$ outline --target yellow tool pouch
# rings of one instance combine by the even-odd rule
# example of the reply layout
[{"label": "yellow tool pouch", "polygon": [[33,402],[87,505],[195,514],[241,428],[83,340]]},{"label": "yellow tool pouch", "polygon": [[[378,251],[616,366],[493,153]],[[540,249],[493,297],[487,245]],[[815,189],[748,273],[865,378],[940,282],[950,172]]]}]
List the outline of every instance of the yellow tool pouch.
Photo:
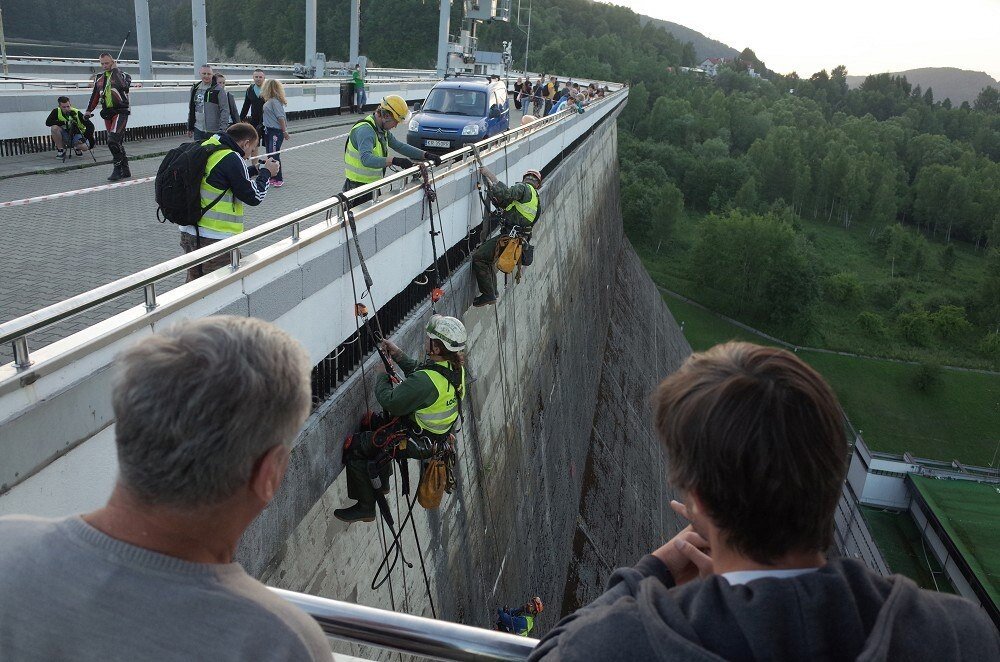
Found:
[{"label": "yellow tool pouch", "polygon": [[504,273],[509,274],[520,264],[522,253],[522,241],[520,237],[501,237],[497,244],[497,248],[499,255],[497,262],[497,268]]},{"label": "yellow tool pouch", "polygon": [[428,510],[437,509],[440,504],[448,482],[447,467],[445,461],[438,459],[432,459],[427,462],[417,490],[417,499],[421,506]]}]

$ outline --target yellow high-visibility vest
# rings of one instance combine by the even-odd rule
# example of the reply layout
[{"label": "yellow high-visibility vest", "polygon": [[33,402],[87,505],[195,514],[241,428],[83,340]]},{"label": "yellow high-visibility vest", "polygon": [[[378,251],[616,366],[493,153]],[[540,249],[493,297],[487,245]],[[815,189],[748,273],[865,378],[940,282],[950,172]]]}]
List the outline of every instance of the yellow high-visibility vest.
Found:
[{"label": "yellow high-visibility vest", "polygon": [[373,115],[370,115],[353,126],[345,146],[345,175],[348,180],[361,184],[371,183],[384,177],[385,168],[368,168],[362,162],[360,152],[353,142],[353,136],[355,129],[364,124],[370,125],[375,132],[376,140],[373,155],[384,160],[388,153],[387,138],[377,130]]},{"label": "yellow high-visibility vest", "polygon": [[[434,435],[443,435],[449,432],[459,416],[459,402],[465,391],[465,371],[463,366],[460,371],[462,377],[458,393],[443,375],[433,370],[427,369],[422,370],[432,381],[438,392],[438,398],[429,406],[413,413],[413,421],[423,430]],[[436,364],[451,370],[450,365],[443,361]]]},{"label": "yellow high-visibility vest", "polygon": [[531,191],[531,199],[526,203],[515,201],[506,207],[505,211],[509,212],[515,209],[521,217],[525,220],[527,226],[531,226],[537,218],[539,213],[539,196],[536,189],[529,184],[525,184]]},{"label": "yellow high-visibility vest", "polygon": [[[200,203],[203,209],[211,204],[222,194],[222,198],[203,214],[198,226],[204,228],[233,235],[241,233],[244,228],[243,220],[244,212],[244,206],[231,191],[227,196],[224,190],[216,188],[208,183],[208,177],[221,160],[235,151],[226,147],[211,154],[207,160],[205,173],[201,181],[200,192]],[[204,146],[221,145],[217,134],[200,143]]]}]

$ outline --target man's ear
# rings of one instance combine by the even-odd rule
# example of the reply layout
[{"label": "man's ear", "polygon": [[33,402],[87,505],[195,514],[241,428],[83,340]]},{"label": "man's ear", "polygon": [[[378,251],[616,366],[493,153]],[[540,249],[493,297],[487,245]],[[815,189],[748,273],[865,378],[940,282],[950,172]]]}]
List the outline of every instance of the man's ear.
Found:
[{"label": "man's ear", "polygon": [[290,452],[283,444],[278,444],[270,449],[261,456],[255,464],[250,480],[250,489],[265,506],[271,501],[279,488],[286,471]]}]

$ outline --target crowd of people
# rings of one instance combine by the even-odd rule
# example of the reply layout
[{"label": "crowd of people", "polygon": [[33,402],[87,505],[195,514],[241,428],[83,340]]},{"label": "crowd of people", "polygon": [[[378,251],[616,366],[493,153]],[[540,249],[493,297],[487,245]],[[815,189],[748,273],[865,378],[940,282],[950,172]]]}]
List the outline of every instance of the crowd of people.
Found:
[{"label": "crowd of people", "polygon": [[570,80],[560,83],[557,77],[542,74],[533,84],[529,78],[519,77],[515,82],[512,92],[516,109],[521,110],[524,115],[531,115],[539,118],[557,113],[569,106],[575,106],[579,112],[583,112],[583,107],[595,100],[604,97],[608,92],[608,88],[592,82],[584,86]]},{"label": "crowd of people", "polygon": [[[316,623],[247,575],[233,559],[243,531],[274,498],[286,472],[294,440],[311,408],[310,359],[299,343],[274,325],[254,318],[219,316],[181,322],[137,341],[119,356],[111,397],[119,472],[107,505],[89,513],[54,519],[24,516],[0,518],[0,659],[330,659],[330,648]],[[832,557],[834,518],[848,467],[842,413],[834,393],[818,373],[791,352],[744,343],[728,343],[692,355],[660,384],[652,398],[656,433],[669,461],[665,482],[683,496],[668,506],[689,525],[633,566],[614,571],[603,596],[559,620],[533,651],[531,660],[800,660],[1000,660],[999,632],[981,607],[960,597],[921,590],[903,576],[882,577],[857,560]],[[467,393],[467,330],[460,318],[435,315],[427,322],[421,355],[413,358],[388,339],[379,339],[380,365],[373,393],[383,412],[368,412],[344,445],[342,457],[351,505],[333,512],[344,523],[372,522],[387,493],[393,463],[410,458],[431,466],[454,464],[455,438]],[[261,138],[270,153],[288,139],[282,85],[257,71],[239,113],[220,76],[205,66],[191,91],[188,128],[209,159],[200,177],[202,218],[180,228],[185,252],[242,232],[243,204],[260,204],[269,185],[281,183],[280,162],[258,159]],[[542,174],[532,170],[510,185],[482,166],[480,173],[500,218],[501,236],[485,242],[472,258],[478,307],[497,303],[496,274],[509,247],[515,245],[514,267],[522,265],[542,211]],[[344,152],[347,190],[376,181],[390,165],[409,167],[414,157],[434,163],[437,157],[394,139],[390,130],[408,117],[404,99],[389,95],[353,127]],[[111,133],[125,130],[128,82],[109,61],[84,114],[62,100],[51,126],[63,149],[82,149],[85,142],[61,131],[69,123],[85,135],[87,115],[99,105]],[[606,92],[551,78],[520,82],[517,100],[526,114],[557,112],[560,104],[584,104]],[[495,628],[527,637],[544,605],[537,596],[518,609],[498,609]],[[127,158],[118,142],[116,169],[127,174]],[[214,268],[207,262],[188,275],[191,280]]]}]

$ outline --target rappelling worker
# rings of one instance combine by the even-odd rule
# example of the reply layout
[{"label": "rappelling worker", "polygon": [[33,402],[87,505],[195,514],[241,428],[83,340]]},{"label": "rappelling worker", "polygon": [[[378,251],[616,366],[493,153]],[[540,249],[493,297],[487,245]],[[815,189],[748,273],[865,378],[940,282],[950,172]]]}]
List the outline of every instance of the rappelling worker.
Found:
[{"label": "rappelling worker", "polygon": [[511,610],[506,606],[502,609],[498,609],[498,619],[496,625],[497,630],[527,637],[533,629],[535,616],[543,611],[544,607],[540,598],[535,596],[522,607]]},{"label": "rappelling worker", "polygon": [[[396,138],[390,131],[406,120],[409,109],[404,99],[397,95],[387,95],[372,113],[354,125],[345,144],[345,181],[342,190],[346,191],[384,178],[387,167],[394,166],[405,169],[415,165],[411,159],[429,161],[436,165],[441,163],[440,157],[407,144]],[[373,195],[366,195],[354,200],[353,205],[372,200]],[[394,157],[389,155],[390,148],[404,156]]]},{"label": "rappelling worker", "polygon": [[539,191],[542,185],[542,176],[538,171],[528,170],[523,176],[522,181],[509,187],[498,181],[497,177],[485,165],[478,170],[487,182],[489,198],[500,211],[501,219],[501,227],[499,235],[483,243],[473,256],[472,269],[478,284],[480,295],[474,299],[473,306],[494,305],[498,297],[495,277],[498,259],[509,239],[518,238],[525,243],[530,240],[533,229],[541,213]]},{"label": "rappelling worker", "polygon": [[375,387],[375,398],[384,410],[382,414],[367,414],[359,431],[346,439],[344,453],[349,497],[357,501],[356,505],[334,511],[335,517],[345,522],[374,521],[376,513],[376,498],[388,492],[388,481],[392,474],[392,460],[401,458],[430,459],[452,452],[451,433],[461,416],[461,408],[465,393],[464,352],[468,334],[462,322],[453,317],[433,315],[426,327],[426,358],[421,364],[405,354],[389,340],[382,341],[381,347],[402,370],[405,379],[395,386],[381,365]]}]

